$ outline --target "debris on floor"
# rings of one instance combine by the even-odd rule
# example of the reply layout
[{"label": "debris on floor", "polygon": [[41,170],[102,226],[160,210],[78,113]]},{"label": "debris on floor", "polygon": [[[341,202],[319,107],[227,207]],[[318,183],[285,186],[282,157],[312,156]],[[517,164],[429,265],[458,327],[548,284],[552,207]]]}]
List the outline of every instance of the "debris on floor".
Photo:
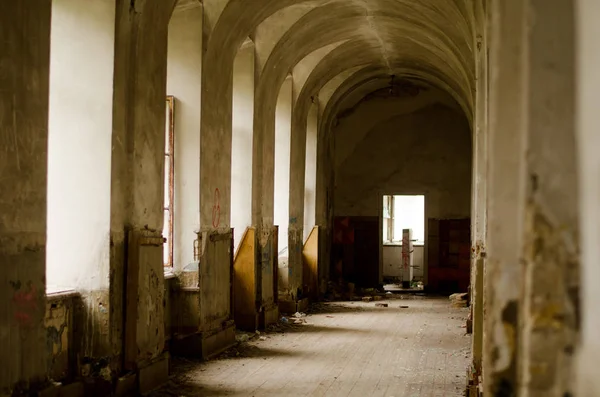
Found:
[{"label": "debris on floor", "polygon": [[467,307],[468,303],[468,293],[456,293],[451,295],[450,294],[449,300],[451,301],[451,305],[454,307]]},{"label": "debris on floor", "polygon": [[362,301],[365,302],[371,302],[373,299],[374,298],[370,296],[366,296],[362,298]]},{"label": "debris on floor", "polygon": [[306,314],[305,313],[297,312],[294,314],[295,319],[296,318],[301,318],[306,317]]},{"label": "debris on floor", "polygon": [[[466,370],[470,363],[470,339],[461,327],[468,315],[466,308],[449,308],[447,299],[429,298],[425,301],[417,300],[410,302],[411,310],[403,311],[398,317],[396,308],[403,302],[395,295],[382,301],[367,303],[361,302],[313,303],[302,317],[286,316],[288,323],[278,322],[259,332],[238,332],[237,337],[248,340],[207,361],[175,357],[171,357],[172,371],[167,384],[152,393],[148,397],[254,396],[263,397],[278,395],[331,395],[336,393],[330,389],[322,394],[315,392],[319,385],[348,391],[357,384],[356,378],[364,379],[360,395],[380,395],[412,396],[422,388],[436,391],[436,395],[451,397],[461,396],[467,383]],[[403,335],[381,344],[381,335],[373,331],[373,323],[377,323],[380,332]],[[398,351],[409,350],[417,352],[401,360],[394,360]],[[294,320],[309,320],[309,325],[295,325]],[[403,385],[416,385],[417,391],[407,389]],[[364,361],[366,356],[378,357],[380,359]],[[391,309],[373,309],[385,304]],[[311,360],[316,351],[320,360]],[[306,382],[306,375],[311,373],[311,382]],[[389,365],[379,365],[384,359]],[[406,389],[405,395],[397,389]]]},{"label": "debris on floor", "polygon": [[386,303],[376,303],[375,306],[378,307],[388,307],[388,304]]}]

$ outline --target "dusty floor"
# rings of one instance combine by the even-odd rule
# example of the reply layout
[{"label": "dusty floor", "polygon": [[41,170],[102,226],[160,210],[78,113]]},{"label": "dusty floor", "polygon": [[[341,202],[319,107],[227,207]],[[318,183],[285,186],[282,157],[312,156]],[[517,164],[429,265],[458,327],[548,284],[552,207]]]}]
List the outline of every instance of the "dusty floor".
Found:
[{"label": "dusty floor", "polygon": [[[422,298],[394,296],[380,302],[340,302],[315,305],[306,318],[306,325],[283,325],[239,345],[218,358],[207,362],[196,362],[175,358],[171,382],[152,396],[365,396],[411,397],[415,396],[450,397],[463,395],[469,354],[470,336],[466,335],[464,326],[468,308],[452,308],[447,299]],[[388,308],[376,307],[376,303],[388,303]]]}]

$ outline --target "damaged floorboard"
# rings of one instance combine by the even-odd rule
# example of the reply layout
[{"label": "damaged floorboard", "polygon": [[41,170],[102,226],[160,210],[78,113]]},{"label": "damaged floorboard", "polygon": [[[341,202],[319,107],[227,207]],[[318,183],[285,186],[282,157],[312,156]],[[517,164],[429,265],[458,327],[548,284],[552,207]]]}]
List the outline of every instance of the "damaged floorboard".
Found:
[{"label": "damaged floorboard", "polygon": [[196,362],[176,359],[170,382],[152,396],[283,396],[412,396],[451,397],[464,395],[466,371],[469,361],[470,336],[466,335],[464,326],[468,308],[452,308],[448,299],[401,299],[394,295],[393,299],[383,300],[389,307],[376,307],[374,302],[348,302],[316,305],[306,319],[306,324],[281,326],[239,345],[218,358],[207,362]]}]

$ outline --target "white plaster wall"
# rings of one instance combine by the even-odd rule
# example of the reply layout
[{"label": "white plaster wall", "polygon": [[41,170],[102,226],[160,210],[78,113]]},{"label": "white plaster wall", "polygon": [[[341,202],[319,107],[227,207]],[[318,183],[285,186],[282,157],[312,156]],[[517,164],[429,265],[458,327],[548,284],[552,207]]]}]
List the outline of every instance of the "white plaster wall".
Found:
[{"label": "white plaster wall", "polygon": [[280,251],[287,247],[288,243],[289,207],[290,155],[291,129],[292,95],[292,79],[288,77],[283,84],[280,91],[277,102],[276,115],[275,145],[274,198],[274,223],[279,226],[279,234],[278,238]]},{"label": "white plaster wall", "polygon": [[304,217],[304,225],[303,230],[305,242],[312,229],[315,225],[316,207],[316,189],[317,153],[318,105],[313,104],[308,115],[306,143],[305,181]]},{"label": "white plaster wall", "polygon": [[48,289],[68,287],[82,289],[109,288],[109,247],[112,125],[115,13],[115,1],[52,0],[50,93],[48,161],[48,202],[47,279]]},{"label": "white plaster wall", "polygon": [[167,80],[167,94],[175,96],[174,147],[175,173],[174,208],[174,269],[178,271],[193,261],[193,243],[196,238],[195,230],[199,230],[200,140],[200,113],[202,58],[202,7],[178,10],[173,13],[169,25]]},{"label": "white plaster wall", "polygon": [[254,95],[254,46],[252,42],[247,42],[239,51],[235,59],[233,75],[233,109],[232,142],[232,169],[231,192],[231,224],[234,229],[234,238],[235,250],[238,246],[246,228],[251,225],[252,219],[252,153],[253,131]]},{"label": "white plaster wall", "polygon": [[[383,245],[383,276],[398,277],[402,277],[402,245]],[[423,278],[424,260],[424,246],[413,246],[413,278],[419,280]]]}]

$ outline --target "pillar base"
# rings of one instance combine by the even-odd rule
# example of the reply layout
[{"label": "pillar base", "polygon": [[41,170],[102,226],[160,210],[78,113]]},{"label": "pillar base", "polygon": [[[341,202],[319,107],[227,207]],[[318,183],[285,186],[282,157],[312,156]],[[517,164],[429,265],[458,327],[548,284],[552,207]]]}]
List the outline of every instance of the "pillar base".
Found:
[{"label": "pillar base", "polygon": [[248,314],[236,312],[235,321],[236,327],[241,330],[249,332],[255,332],[259,327],[259,321],[260,317],[258,312],[250,313]]},{"label": "pillar base", "polygon": [[272,324],[276,324],[279,320],[279,309],[277,304],[274,303],[269,306],[263,308],[263,310],[260,314],[260,327],[264,329],[265,328]]},{"label": "pillar base", "polygon": [[467,369],[467,382],[465,395],[468,397],[481,397],[483,393],[480,393],[480,370],[473,366],[469,366]]},{"label": "pillar base", "polygon": [[172,341],[172,351],[174,355],[185,357],[199,357],[206,360],[212,358],[236,344],[235,333],[235,325],[233,321],[229,321],[221,328],[208,331],[202,331],[182,337],[175,337]]},{"label": "pillar base", "polygon": [[149,363],[139,367],[137,371],[138,375],[138,391],[143,395],[153,390],[166,383],[169,377],[169,353],[164,353]]},{"label": "pillar base", "polygon": [[297,301],[285,300],[280,300],[278,304],[279,311],[280,313],[293,314],[297,312],[306,312],[308,308],[309,304],[309,298],[305,298]]}]

